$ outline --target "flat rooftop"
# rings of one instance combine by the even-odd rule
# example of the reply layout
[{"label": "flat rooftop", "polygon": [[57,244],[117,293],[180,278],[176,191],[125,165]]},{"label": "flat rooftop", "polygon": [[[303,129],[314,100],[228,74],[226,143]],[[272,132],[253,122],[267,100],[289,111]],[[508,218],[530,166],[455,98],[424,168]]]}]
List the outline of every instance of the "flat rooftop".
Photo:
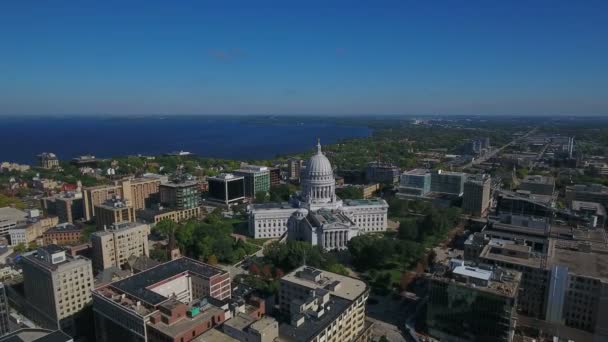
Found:
[{"label": "flat rooftop", "polygon": [[529,175],[525,177],[524,176],[523,183],[538,184],[554,185],[555,183],[555,178],[551,176],[537,175]]},{"label": "flat rooftop", "polygon": [[331,295],[326,307],[327,308],[322,316],[318,318],[310,317],[306,317],[304,323],[297,327],[284,323],[279,326],[279,337],[288,341],[307,342],[317,335],[333,322],[351,305],[352,301],[333,295]]},{"label": "flat rooftop", "polygon": [[368,199],[347,199],[343,201],[344,205],[353,207],[360,206],[388,206],[387,202],[383,199],[379,198],[372,198]]},{"label": "flat rooftop", "polygon": [[170,278],[189,273],[207,279],[219,275],[227,273],[227,272],[217,267],[202,263],[186,257],[183,257],[178,259],[164,263],[146,270],[124,279],[114,282],[108,286],[128,295],[141,300],[151,305],[157,305],[166,300],[167,298],[147,288],[162,282]]},{"label": "flat rooftop", "polygon": [[327,224],[338,223],[342,223],[349,226],[354,224],[345,214],[341,212],[324,209],[321,209],[315,212],[311,212],[310,215],[312,218],[313,223],[320,225]]},{"label": "flat rooftop", "polygon": [[[327,289],[334,295],[351,301],[355,300],[368,290],[365,282],[354,278],[320,270],[307,266],[301,266],[283,277],[281,281],[293,283],[313,289],[318,289],[320,288]],[[313,274],[318,277],[319,281],[315,281],[308,276]]]},{"label": "flat rooftop", "polygon": [[[451,275],[447,272],[441,272],[433,274],[426,274],[425,276],[431,279],[449,284],[454,284],[465,287],[470,287],[480,291],[486,292],[508,297],[515,297],[521,281],[521,273],[517,271],[509,270],[502,268],[495,268],[492,270],[484,269],[477,267],[463,265],[455,267]],[[471,278],[485,281],[483,283],[477,282],[472,283],[466,282]],[[454,277],[456,275],[461,277]],[[486,284],[485,286],[480,284]]]},{"label": "flat rooftop", "polygon": [[185,332],[193,329],[199,326],[204,322],[212,319],[212,317],[216,317],[225,311],[212,305],[207,305],[202,307],[200,313],[194,317],[185,316],[173,323],[168,325],[162,322],[162,320],[154,324],[150,322],[147,324],[169,336],[176,338]]},{"label": "flat rooftop", "polygon": [[57,225],[51,228],[44,233],[45,234],[54,233],[69,232],[74,232],[83,230],[79,227],[71,223],[66,222]]},{"label": "flat rooftop", "polygon": [[238,342],[238,340],[233,338],[217,329],[210,329],[201,335],[190,341],[193,342]]},{"label": "flat rooftop", "polygon": [[429,174],[429,170],[420,168],[416,169],[415,169],[404,172],[403,175],[425,175]]},{"label": "flat rooftop", "polygon": [[251,204],[251,208],[254,210],[260,210],[258,211],[265,210],[288,209],[297,209],[297,207],[293,205],[288,202],[276,202],[274,203],[269,203]]},{"label": "flat rooftop", "polygon": [[573,211],[579,211],[583,210],[590,211],[595,211],[596,216],[597,215],[604,216],[606,215],[606,211],[603,205],[599,204],[601,203],[593,202],[581,201],[573,200],[572,203],[571,207]]}]

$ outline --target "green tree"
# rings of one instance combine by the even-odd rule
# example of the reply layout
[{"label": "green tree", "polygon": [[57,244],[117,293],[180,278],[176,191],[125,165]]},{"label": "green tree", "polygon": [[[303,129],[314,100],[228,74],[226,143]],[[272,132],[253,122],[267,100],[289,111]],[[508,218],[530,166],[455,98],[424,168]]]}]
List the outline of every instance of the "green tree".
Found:
[{"label": "green tree", "polygon": [[178,227],[178,224],[174,221],[170,219],[166,218],[160,221],[155,225],[153,229],[159,234],[163,237],[168,239],[169,238],[175,233]]},{"label": "green tree", "polygon": [[263,191],[259,191],[255,193],[255,202],[258,203],[265,203],[269,201],[269,198],[267,192]]}]

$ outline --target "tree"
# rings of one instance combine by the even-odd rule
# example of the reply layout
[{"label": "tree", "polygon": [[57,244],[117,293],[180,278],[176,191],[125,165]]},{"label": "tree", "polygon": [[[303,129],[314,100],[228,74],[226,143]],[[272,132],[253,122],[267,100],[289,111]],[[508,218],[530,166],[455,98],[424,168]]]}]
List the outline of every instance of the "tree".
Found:
[{"label": "tree", "polygon": [[13,248],[14,252],[21,253],[25,252],[27,249],[25,244],[23,243],[19,243]]},{"label": "tree", "polygon": [[154,226],[154,230],[164,238],[168,239],[169,238],[174,234],[177,229],[178,225],[175,221],[171,220],[172,219],[165,218],[160,221]]},{"label": "tree", "polygon": [[255,263],[251,263],[249,267],[249,272],[253,275],[259,275],[260,273],[259,267]]},{"label": "tree", "polygon": [[259,191],[255,193],[255,202],[258,203],[264,203],[268,202],[268,196],[267,192],[263,191]]},{"label": "tree", "polygon": [[405,219],[401,221],[399,226],[398,233],[398,238],[402,240],[417,240],[419,235],[418,228],[418,224],[415,219],[409,218],[410,219]]}]

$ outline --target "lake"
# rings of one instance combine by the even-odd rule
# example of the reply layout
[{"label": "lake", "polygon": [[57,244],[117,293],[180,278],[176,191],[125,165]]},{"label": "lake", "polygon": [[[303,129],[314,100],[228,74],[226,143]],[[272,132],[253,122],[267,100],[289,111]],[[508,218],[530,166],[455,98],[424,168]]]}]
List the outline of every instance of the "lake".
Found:
[{"label": "lake", "polygon": [[83,154],[92,154],[100,158],[136,154],[155,155],[182,150],[195,153],[200,156],[242,160],[253,159],[269,159],[279,155],[301,152],[314,148],[317,138],[321,139],[322,144],[330,144],[346,138],[365,137],[371,135],[371,129],[363,126],[351,126],[311,120],[290,122],[284,118],[276,122],[270,118],[253,120],[236,118],[182,117],[165,117],[152,116],[135,118],[121,117],[28,117],[24,118],[8,117],[0,118],[0,161],[8,161],[32,164],[36,162],[36,155],[42,152],[53,152],[63,161]]}]

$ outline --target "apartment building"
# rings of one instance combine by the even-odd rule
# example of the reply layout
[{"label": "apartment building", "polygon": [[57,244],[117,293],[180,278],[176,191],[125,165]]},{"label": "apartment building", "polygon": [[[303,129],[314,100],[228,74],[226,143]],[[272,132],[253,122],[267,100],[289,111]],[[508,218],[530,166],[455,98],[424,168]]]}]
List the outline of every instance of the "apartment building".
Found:
[{"label": "apartment building", "polygon": [[371,327],[365,320],[365,306],[369,293],[369,289],[363,281],[329,272],[322,271],[308,266],[301,266],[283,277],[280,281],[279,298],[280,311],[285,317],[289,317],[289,322],[283,323],[279,326],[279,336],[281,340],[296,341],[365,341]]},{"label": "apartment building", "polygon": [[38,248],[37,252],[22,259],[25,298],[32,308],[36,311],[35,315],[42,316],[47,321],[56,322],[57,326],[67,333],[73,336],[77,333],[78,328],[75,324],[75,320],[81,312],[91,301],[91,291],[94,285],[94,281],[91,261],[83,257],[72,257],[67,255],[65,250],[56,245],[50,245]]},{"label": "apartment building", "polygon": [[150,228],[147,224],[127,222],[113,224],[103,231],[96,232],[91,235],[91,239],[93,251],[93,263],[96,270],[103,270],[112,267],[120,268],[125,265],[130,257],[149,256],[149,252],[148,237],[150,233]]},{"label": "apartment building", "polygon": [[128,202],[114,198],[101,204],[95,206],[95,218],[97,230],[102,230],[115,224],[126,222],[135,222],[135,211],[132,205]]},{"label": "apartment building", "polygon": [[191,259],[183,257],[159,265],[107,285],[96,288],[93,292],[93,307],[95,318],[95,326],[96,340],[100,342],[131,341],[164,341],[187,342],[195,340],[202,334],[223,322],[229,310],[226,300],[231,296],[230,274],[219,268]]}]

